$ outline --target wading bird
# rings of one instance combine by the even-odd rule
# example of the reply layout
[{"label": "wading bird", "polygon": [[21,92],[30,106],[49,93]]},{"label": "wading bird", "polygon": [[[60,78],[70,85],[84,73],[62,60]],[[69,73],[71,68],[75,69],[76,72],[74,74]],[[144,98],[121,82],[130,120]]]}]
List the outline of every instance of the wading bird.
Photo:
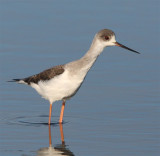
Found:
[{"label": "wading bird", "polygon": [[118,46],[139,54],[141,54],[140,53],[125,46],[121,44],[116,41],[114,32],[108,29],[103,29],[96,34],[89,49],[84,56],[77,60],[67,63],[67,64],[55,66],[40,73],[26,78],[20,79],[13,79],[12,81],[28,85],[35,89],[42,97],[49,101],[50,105],[49,114],[49,119],[48,124],[50,125],[51,121],[52,105],[55,101],[63,100],[62,104],[60,116],[59,121],[59,123],[62,123],[65,104],[66,100],[74,96],[81,86],[88,72],[94,63],[105,47],[110,46]]}]

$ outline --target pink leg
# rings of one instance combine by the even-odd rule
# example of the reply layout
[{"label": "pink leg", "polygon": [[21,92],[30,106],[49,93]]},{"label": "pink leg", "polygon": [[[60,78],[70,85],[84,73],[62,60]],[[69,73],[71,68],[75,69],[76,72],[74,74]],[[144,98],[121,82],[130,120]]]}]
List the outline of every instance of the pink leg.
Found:
[{"label": "pink leg", "polygon": [[65,102],[64,100],[62,104],[61,111],[59,121],[59,123],[62,123],[63,119],[64,110],[65,106]]},{"label": "pink leg", "polygon": [[50,104],[49,115],[49,119],[48,123],[50,126],[51,120],[52,108],[52,104]]}]

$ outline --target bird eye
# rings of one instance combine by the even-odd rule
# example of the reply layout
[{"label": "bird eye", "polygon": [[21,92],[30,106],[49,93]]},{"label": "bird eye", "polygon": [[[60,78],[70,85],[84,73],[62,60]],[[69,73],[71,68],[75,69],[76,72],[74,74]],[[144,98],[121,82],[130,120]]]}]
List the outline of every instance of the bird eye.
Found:
[{"label": "bird eye", "polygon": [[105,40],[109,40],[109,37],[107,36],[105,36]]}]

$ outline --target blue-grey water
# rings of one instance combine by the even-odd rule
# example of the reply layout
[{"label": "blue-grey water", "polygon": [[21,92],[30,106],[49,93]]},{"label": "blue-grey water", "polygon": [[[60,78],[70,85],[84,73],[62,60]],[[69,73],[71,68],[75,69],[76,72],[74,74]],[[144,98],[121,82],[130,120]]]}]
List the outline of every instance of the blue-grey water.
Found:
[{"label": "blue-grey water", "polygon": [[[68,0],[64,1],[52,0],[0,0],[0,155],[5,156],[26,156],[63,155],[61,154],[80,156],[156,156],[160,155],[160,51],[160,21],[159,17],[160,11],[160,4],[159,0],[136,0],[132,1],[124,0],[103,0],[99,1],[93,0],[78,1]],[[30,87],[13,83],[5,82],[14,78],[23,78],[40,72],[55,65],[63,64],[81,57],[87,51],[96,32],[105,28],[111,29],[116,33],[117,41],[142,53],[139,55],[118,47],[109,47],[104,50],[87,76],[84,83],[77,94],[71,100],[67,101],[64,116],[64,126],[56,124],[59,118],[61,102],[56,102],[53,106],[52,124],[49,128],[47,124],[49,108],[49,103],[43,99]],[[60,140],[64,134],[64,143]],[[52,147],[49,147],[49,141],[52,141]]]}]

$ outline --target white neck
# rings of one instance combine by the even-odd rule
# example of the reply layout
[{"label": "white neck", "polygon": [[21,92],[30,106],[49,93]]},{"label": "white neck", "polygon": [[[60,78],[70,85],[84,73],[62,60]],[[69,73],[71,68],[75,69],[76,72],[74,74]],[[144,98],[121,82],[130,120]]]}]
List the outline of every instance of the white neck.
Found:
[{"label": "white neck", "polygon": [[71,67],[68,68],[70,69],[73,74],[74,72],[74,74],[78,72],[78,73],[83,75],[85,76],[96,60],[99,55],[100,55],[103,50],[105,46],[95,37],[90,47],[90,48],[84,56],[78,60],[72,62],[67,65]]},{"label": "white neck", "polygon": [[99,55],[100,55],[104,48],[104,45],[101,44],[99,40],[94,39],[92,43],[90,48],[84,56],[79,60],[81,64],[82,65],[87,68],[90,68],[87,70],[89,70],[96,60]]}]

